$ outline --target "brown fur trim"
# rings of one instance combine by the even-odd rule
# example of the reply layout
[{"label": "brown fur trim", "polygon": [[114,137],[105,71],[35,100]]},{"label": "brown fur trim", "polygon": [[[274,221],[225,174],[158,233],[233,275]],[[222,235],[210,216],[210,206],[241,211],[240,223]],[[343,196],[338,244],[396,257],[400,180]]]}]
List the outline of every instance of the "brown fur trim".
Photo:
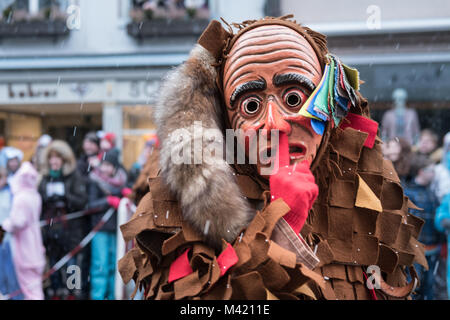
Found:
[{"label": "brown fur trim", "polygon": [[[216,69],[211,66],[215,60],[213,56],[198,44],[192,51],[189,59],[169,74],[163,84],[155,115],[158,136],[161,142],[160,158],[161,174],[166,183],[179,199],[183,214],[183,218],[202,234],[206,232],[207,241],[216,248],[220,248],[222,238],[230,242],[236,237],[241,229],[247,226],[254,213],[239,189],[231,168],[221,157],[204,153],[201,164],[175,164],[172,157],[184,150],[191,150],[191,159],[194,160],[195,151],[192,147],[200,146],[201,151],[215,143],[224,142],[220,120],[222,115],[220,96],[215,85]],[[196,136],[193,127],[197,123],[201,123],[201,129],[215,131],[217,142],[210,142]],[[176,134],[178,129],[183,129],[185,133],[190,133],[188,139],[178,140]]]},{"label": "brown fur trim", "polygon": [[42,154],[42,164],[43,162],[41,173],[44,176],[48,174],[50,170],[48,161],[50,153],[54,152],[60,156],[63,160],[62,172],[65,177],[75,171],[76,167],[76,161],[75,156],[71,148],[65,141],[59,140],[54,140],[45,148]]}]

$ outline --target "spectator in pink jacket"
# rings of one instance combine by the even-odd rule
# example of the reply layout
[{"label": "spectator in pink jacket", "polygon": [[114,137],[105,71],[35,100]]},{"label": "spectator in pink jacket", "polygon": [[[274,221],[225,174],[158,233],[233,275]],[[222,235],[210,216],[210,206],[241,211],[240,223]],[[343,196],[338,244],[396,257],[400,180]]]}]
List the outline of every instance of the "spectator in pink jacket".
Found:
[{"label": "spectator in pink jacket", "polygon": [[13,199],[10,217],[4,220],[0,228],[0,243],[4,232],[8,232],[12,234],[13,252],[13,259],[19,284],[26,300],[44,300],[42,284],[42,277],[45,265],[45,250],[42,241],[42,237],[39,222],[42,204],[41,196],[37,191],[38,177],[38,173],[29,162],[24,162],[20,168],[12,178],[10,184],[13,195]]}]

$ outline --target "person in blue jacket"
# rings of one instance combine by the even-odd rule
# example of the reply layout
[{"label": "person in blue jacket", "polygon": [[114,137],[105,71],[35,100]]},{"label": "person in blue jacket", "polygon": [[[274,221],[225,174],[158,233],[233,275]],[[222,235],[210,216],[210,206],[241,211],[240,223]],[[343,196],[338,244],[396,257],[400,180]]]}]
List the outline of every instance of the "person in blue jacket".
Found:
[{"label": "person in blue jacket", "polygon": [[[449,248],[450,242],[450,235],[449,237],[450,229],[450,192],[448,192],[442,199],[440,204],[436,212],[435,221],[434,220],[436,229],[447,234],[447,248]],[[447,250],[447,294],[450,299],[450,272],[449,253],[448,255],[449,250]],[[450,169],[450,150],[447,150],[443,157],[442,163],[446,166],[449,171]]]},{"label": "person in blue jacket", "polygon": [[[13,294],[10,300],[23,300],[23,295],[20,291],[19,283],[16,276],[11,249],[11,237],[8,233],[0,244],[0,293],[3,295],[8,295]],[[9,216],[12,203],[12,194],[7,181],[8,172],[5,167],[0,167],[0,225]]]}]

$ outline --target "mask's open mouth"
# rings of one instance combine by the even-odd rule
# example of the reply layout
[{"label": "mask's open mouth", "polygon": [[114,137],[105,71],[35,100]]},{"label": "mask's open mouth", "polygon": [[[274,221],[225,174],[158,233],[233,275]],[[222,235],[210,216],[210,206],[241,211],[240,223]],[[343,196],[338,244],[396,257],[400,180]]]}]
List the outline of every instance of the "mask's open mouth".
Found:
[{"label": "mask's open mouth", "polygon": [[306,154],[306,146],[301,143],[294,143],[289,145],[289,151],[290,159],[293,160],[299,159],[305,156]]},{"label": "mask's open mouth", "polygon": [[[304,158],[306,154],[307,150],[306,146],[304,144],[300,143],[292,143],[290,144],[289,145],[289,154],[290,160],[296,160]],[[264,165],[269,165],[275,158],[275,152],[277,151],[277,147],[272,150],[271,146],[267,148],[263,149],[259,154],[260,163]]]}]

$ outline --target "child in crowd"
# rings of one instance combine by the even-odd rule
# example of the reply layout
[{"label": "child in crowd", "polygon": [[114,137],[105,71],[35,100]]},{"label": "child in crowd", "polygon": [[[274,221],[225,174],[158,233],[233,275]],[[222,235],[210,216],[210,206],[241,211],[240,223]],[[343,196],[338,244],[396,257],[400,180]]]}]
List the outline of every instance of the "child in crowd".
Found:
[{"label": "child in crowd", "polygon": [[3,221],[0,228],[0,242],[6,232],[12,234],[12,240],[14,244],[13,256],[13,260],[20,288],[26,300],[44,300],[44,295],[42,285],[42,277],[45,266],[45,254],[39,222],[41,212],[42,200],[40,195],[37,190],[38,182],[38,173],[29,162],[24,162],[20,168],[11,179],[10,184],[13,196],[12,206],[10,216]]}]

